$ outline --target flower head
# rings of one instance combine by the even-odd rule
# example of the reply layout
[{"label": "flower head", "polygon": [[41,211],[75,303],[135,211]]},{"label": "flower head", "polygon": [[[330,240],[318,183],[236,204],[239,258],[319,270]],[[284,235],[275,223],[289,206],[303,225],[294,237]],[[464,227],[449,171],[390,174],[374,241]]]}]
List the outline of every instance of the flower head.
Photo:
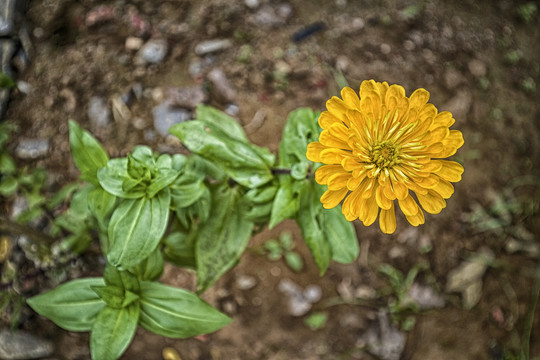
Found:
[{"label": "flower head", "polygon": [[342,211],[348,221],[358,218],[368,227],[379,217],[380,229],[385,233],[393,233],[396,228],[395,205],[396,200],[407,219],[415,227],[425,222],[423,210],[436,215],[446,206],[446,201],[454,192],[453,182],[460,181],[464,168],[456,162],[443,159],[453,155],[464,142],[461,131],[448,129],[455,121],[450,112],[439,112],[433,104],[428,103],[429,93],[424,89],[418,89],[408,98],[403,87],[369,80],[361,83],[359,95],[347,86],[341,92],[342,100],[335,96],[326,102],[327,111],[322,112],[318,121],[322,130],[318,142],[309,143],[307,150],[307,159],[324,164],[315,171],[316,182],[329,186],[321,198],[322,205],[328,209],[336,206],[343,200]]}]

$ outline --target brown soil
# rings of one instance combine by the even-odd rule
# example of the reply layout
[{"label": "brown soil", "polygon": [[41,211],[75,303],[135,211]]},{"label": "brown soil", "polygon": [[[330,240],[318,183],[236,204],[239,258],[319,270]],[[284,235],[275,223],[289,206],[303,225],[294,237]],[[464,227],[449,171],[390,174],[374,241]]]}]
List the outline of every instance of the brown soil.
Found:
[{"label": "brown soil", "polygon": [[[539,263],[538,254],[506,252],[508,241],[531,242],[539,246],[540,131],[538,89],[530,86],[540,82],[540,32],[538,14],[527,24],[517,11],[524,1],[417,1],[289,0],[291,15],[281,18],[274,1],[262,2],[253,10],[240,1],[144,0],[47,0],[31,2],[26,16],[34,48],[30,65],[17,76],[31,86],[30,94],[13,91],[6,119],[20,126],[10,145],[13,150],[21,138],[49,138],[52,144],[47,156],[34,161],[21,160],[25,165],[45,167],[50,175],[49,190],[78,177],[69,153],[67,119],[73,119],[94,133],[113,157],[124,155],[138,144],[147,144],[159,151],[183,151],[179,144],[148,132],[153,126],[152,109],[162,100],[159,89],[207,84],[206,74],[213,68],[221,68],[236,91],[237,118],[249,131],[250,140],[276,153],[287,114],[302,105],[323,111],[326,99],[339,94],[339,73],[356,89],[365,78],[402,84],[409,95],[415,88],[426,88],[438,110],[451,110],[466,141],[455,158],[464,164],[465,174],[441,215],[426,216],[426,224],[412,231],[404,218],[398,218],[398,232],[384,236],[376,225],[368,228],[355,224],[362,252],[358,261],[349,265],[333,264],[321,278],[296,225],[288,221],[255,235],[241,261],[202,297],[234,318],[233,324],[211,335],[187,340],[166,339],[140,329],[122,359],[161,359],[164,347],[174,347],[183,360],[230,359],[376,359],[365,350],[362,335],[375,321],[378,309],[388,305],[387,279],[376,271],[378,266],[386,262],[406,273],[417,263],[428,263],[429,269],[420,273],[419,282],[444,290],[448,273],[481,248],[491,248],[496,260],[484,277],[480,303],[470,310],[463,310],[460,294],[444,294],[447,306],[414,314],[416,321],[400,359],[502,359],[518,352],[530,303],[533,274]],[[315,283],[322,288],[323,298],[311,309],[329,314],[326,326],[313,331],[304,324],[305,317],[289,316],[285,295],[278,290],[278,282],[285,277],[304,287]],[[28,312],[20,326],[56,343],[55,359],[89,359],[88,335],[69,333]],[[134,53],[124,47],[127,36],[139,36],[128,18],[129,9],[134,9],[153,29],[142,37],[166,38],[169,50],[164,60],[157,65],[135,66]],[[129,104],[131,119],[116,118],[104,126],[91,125],[87,113],[90,97],[99,95],[110,101],[138,84],[142,85],[142,95]],[[292,272],[283,261],[272,262],[255,251],[264,242],[286,230],[293,232],[298,250],[306,264],[301,273]],[[482,231],[472,217],[481,209],[489,209],[502,194],[518,203],[517,211],[510,211],[510,222],[495,231]],[[342,282],[374,289],[379,296],[365,302],[343,303]],[[195,46],[205,40],[232,38],[232,47],[203,57],[195,55]],[[193,289],[193,274],[167,266],[161,282]],[[540,310],[536,310],[530,344],[531,358],[540,358]],[[326,28],[295,44],[290,38],[296,31],[321,20]],[[91,26],[85,20],[100,5],[112,6],[117,12]],[[257,16],[263,7],[270,7],[278,24],[266,27]],[[256,279],[255,287],[241,291],[236,280],[245,274]],[[208,102],[223,110],[227,104],[214,86]],[[432,250],[426,253],[419,250],[418,241],[431,242]],[[97,275],[100,271],[87,263],[83,276]],[[265,115],[261,124],[250,123],[261,109]],[[202,65],[200,73],[189,75],[192,64]],[[510,188],[513,182],[527,179],[527,186]],[[38,286],[33,292],[46,291]]]}]

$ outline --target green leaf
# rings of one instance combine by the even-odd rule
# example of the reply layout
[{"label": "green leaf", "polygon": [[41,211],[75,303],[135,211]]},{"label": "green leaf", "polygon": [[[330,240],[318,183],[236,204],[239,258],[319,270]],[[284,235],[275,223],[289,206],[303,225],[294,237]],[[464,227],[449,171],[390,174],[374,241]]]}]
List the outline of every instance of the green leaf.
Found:
[{"label": "green leaf", "polygon": [[158,246],[147,258],[142,261],[135,267],[129,270],[137,276],[139,280],[147,280],[151,281],[155,280],[159,278],[163,272],[164,268],[164,264],[163,255],[161,250]]},{"label": "green leaf", "polygon": [[225,113],[208,105],[200,104],[197,107],[195,120],[199,120],[214,126],[232,138],[245,143],[248,143],[249,141],[243,129],[236,120]]},{"label": "green leaf", "polygon": [[102,286],[105,284],[103,278],[87,278],[85,279],[77,279],[61,285],[50,291],[43,294],[38,295],[27,300],[28,305],[39,314],[48,318],[60,327],[69,331],[89,331],[92,327],[97,315],[106,305],[92,289],[93,286]]},{"label": "green leaf", "polygon": [[110,264],[105,267],[104,275],[104,279],[107,285],[114,286],[120,288],[122,291],[127,290],[137,293],[141,292],[140,291],[140,285],[137,276],[129,271],[120,270],[116,267]]},{"label": "green leaf", "polygon": [[17,85],[16,84],[12,78],[4,72],[0,71],[0,89],[4,89],[2,88],[8,89],[13,88]]},{"label": "green leaf", "polygon": [[304,264],[302,259],[300,255],[294,251],[290,251],[285,253],[285,259],[286,263],[293,271],[300,272],[303,268]]},{"label": "green leaf", "polygon": [[157,174],[155,178],[151,180],[151,183],[147,186],[146,191],[148,197],[152,197],[160,191],[171,184],[177,178],[180,173],[178,171],[171,169],[161,168],[163,169],[158,169]]},{"label": "green leaf", "polygon": [[99,180],[99,185],[106,191],[115,196],[122,198],[131,199],[140,198],[144,196],[146,192],[144,186],[126,188],[125,185],[126,181],[133,181],[137,184],[140,184],[140,179],[132,179],[128,173],[127,168],[128,158],[116,158],[108,161],[105,167],[101,168],[97,173],[97,177]]},{"label": "green leaf", "polygon": [[117,202],[117,198],[113,195],[101,188],[102,187],[97,187],[88,194],[88,205],[91,212],[98,222],[104,226],[108,225],[108,220],[110,215],[115,207]]},{"label": "green leaf", "polygon": [[[279,147],[279,167],[284,168],[291,168],[298,163],[310,163],[305,155],[308,143],[315,141],[318,136],[319,132],[317,121],[318,114],[311,109],[307,108],[299,108],[288,115],[283,131],[282,140]],[[298,170],[294,172],[299,175]]]},{"label": "green leaf", "polygon": [[194,120],[174,125],[168,130],[173,134],[179,138],[188,149],[212,162],[219,167],[238,183],[249,188],[254,188],[265,184],[273,179],[273,177],[266,159],[260,156],[259,151],[254,150],[255,145],[247,144],[229,136],[225,133],[221,132],[218,128],[211,128],[203,122]]},{"label": "green leaf", "polygon": [[123,307],[122,305],[124,301],[124,297],[125,291],[119,287],[106,285],[108,286],[93,286],[92,288],[101,299],[105,302],[107,306],[112,308],[119,309]]},{"label": "green leaf", "polygon": [[197,237],[197,233],[193,228],[190,232],[176,231],[172,232],[165,238],[164,242],[165,246],[163,250],[163,254],[166,260],[180,267],[189,267],[195,269],[196,267],[195,248],[195,244]]},{"label": "green leaf", "polygon": [[332,252],[330,244],[325,235],[323,227],[319,219],[321,211],[323,210],[315,185],[310,182],[305,182],[305,186],[300,194],[300,210],[297,214],[297,222],[302,232],[303,237],[309,248],[320,271],[321,275],[324,274],[329,265],[332,256]]},{"label": "green leaf", "polygon": [[269,228],[271,229],[284,220],[295,216],[299,208],[299,194],[293,187],[293,180],[287,176],[287,180],[283,181],[276,194],[273,204],[269,224]]},{"label": "green leaf", "polygon": [[238,194],[225,186],[221,186],[213,190],[213,201],[209,221],[200,226],[196,246],[197,272],[197,289],[200,293],[205,290],[236,263],[246,247],[252,232],[254,224],[246,218],[238,207]]},{"label": "green leaf", "polygon": [[14,194],[17,190],[18,186],[18,182],[16,178],[12,176],[6,176],[1,179],[0,186],[0,193],[1,195],[6,197]]},{"label": "green leaf", "polygon": [[81,172],[81,178],[97,186],[99,185],[97,177],[97,171],[101,168],[107,165],[108,155],[96,139],[92,135],[81,128],[78,124],[71,120],[69,122],[70,135],[69,133],[71,151],[73,159],[77,167]]},{"label": "green leaf", "polygon": [[107,256],[110,263],[115,266],[119,266],[126,269],[136,266],[141,261],[148,257],[156,247],[164,234],[168,223],[169,217],[170,194],[168,189],[159,192],[155,197],[150,199],[145,197],[138,199],[129,199],[123,200],[113,213],[109,226],[109,235],[110,247]]},{"label": "green leaf", "polygon": [[[12,157],[6,152],[0,152],[0,174],[11,174],[15,172],[16,170],[16,166],[14,161]],[[2,146],[1,143],[0,146]]]},{"label": "green leaf", "polygon": [[92,359],[107,360],[115,360],[119,358],[127,348],[131,342],[135,334],[139,318],[140,309],[137,303],[130,306],[119,309],[107,307],[103,308],[99,314],[92,328],[90,338],[90,347]]},{"label": "green leaf", "polygon": [[172,207],[178,209],[184,208],[189,206],[196,202],[203,195],[207,188],[203,181],[203,178],[194,174],[185,174],[179,177],[170,185]]},{"label": "green leaf", "polygon": [[194,336],[213,332],[223,327],[231,322],[231,319],[209,305],[194,294],[188,291],[168,286],[154,282],[141,281],[140,320],[140,325],[147,330],[166,337],[175,338],[186,338]]},{"label": "green leaf", "polygon": [[326,325],[328,318],[328,314],[324,312],[315,312],[309,316],[305,319],[305,323],[310,329],[315,331],[316,330],[322,329]]},{"label": "green leaf", "polygon": [[345,264],[353,262],[358,256],[359,252],[358,239],[353,224],[345,219],[341,211],[341,206],[330,209],[326,209],[321,212],[321,219],[323,224],[323,230],[332,250],[332,260]]}]

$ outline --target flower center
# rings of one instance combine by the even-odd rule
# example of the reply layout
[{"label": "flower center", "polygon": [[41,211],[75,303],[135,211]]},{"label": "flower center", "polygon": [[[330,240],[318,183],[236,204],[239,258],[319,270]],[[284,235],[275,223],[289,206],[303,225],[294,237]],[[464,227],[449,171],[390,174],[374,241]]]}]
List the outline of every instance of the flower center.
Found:
[{"label": "flower center", "polygon": [[376,142],[373,146],[370,152],[370,156],[372,163],[376,165],[380,169],[390,169],[399,162],[399,148],[390,140],[380,142]]}]

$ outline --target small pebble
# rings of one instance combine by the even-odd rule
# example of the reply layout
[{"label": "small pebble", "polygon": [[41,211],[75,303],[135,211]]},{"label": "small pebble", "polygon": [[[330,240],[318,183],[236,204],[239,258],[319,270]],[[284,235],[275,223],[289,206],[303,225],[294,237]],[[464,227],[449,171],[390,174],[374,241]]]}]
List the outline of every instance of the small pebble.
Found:
[{"label": "small pebble", "polygon": [[200,56],[224,50],[232,46],[232,41],[229,39],[216,39],[212,40],[209,40],[198,43],[195,47],[195,53]]},{"label": "small pebble", "polygon": [[235,117],[239,114],[239,110],[240,110],[238,106],[234,104],[230,104],[225,108],[224,112],[230,116]]},{"label": "small pebble", "polygon": [[259,7],[260,5],[260,1],[258,0],[245,0],[244,2],[247,7],[251,9],[255,9]]},{"label": "small pebble", "polygon": [[241,275],[237,277],[236,282],[236,287],[241,290],[248,290],[254,287],[257,283],[256,279],[252,276],[245,275]]},{"label": "small pebble", "polygon": [[152,39],[145,43],[142,47],[137,53],[135,57],[135,63],[140,65],[147,64],[157,64],[161,63],[164,59],[166,55],[168,50],[168,46],[166,41],[162,39]]},{"label": "small pebble", "polygon": [[127,37],[125,43],[125,47],[127,50],[134,51],[141,49],[142,45],[143,47],[144,42],[142,38],[134,37]]},{"label": "small pebble", "polygon": [[208,102],[208,96],[201,86],[193,86],[191,87],[170,87],[165,90],[165,98],[168,103],[173,106],[177,107],[181,107],[191,109],[195,109],[198,104]]},{"label": "small pebble", "polygon": [[235,89],[231,85],[224,72],[219,68],[213,68],[208,74],[208,78],[212,84],[215,95],[220,99],[224,101],[230,103],[235,101],[237,93]]},{"label": "small pebble", "polygon": [[24,159],[36,159],[45,156],[49,151],[50,147],[50,143],[49,139],[21,139],[15,150],[15,154],[17,158]]},{"label": "small pebble", "polygon": [[386,55],[390,54],[391,50],[391,48],[389,44],[384,43],[380,45],[380,49],[381,53]]},{"label": "small pebble", "polygon": [[98,128],[103,127],[108,125],[110,121],[110,111],[107,105],[107,102],[105,98],[98,96],[92,96],[89,101],[88,112],[87,112],[90,122],[93,126]]},{"label": "small pebble", "polygon": [[304,289],[303,294],[304,298],[308,301],[312,303],[315,303],[319,301],[322,297],[322,292],[321,288],[317,285],[309,285]]},{"label": "small pebble", "polygon": [[164,137],[168,135],[168,130],[172,125],[186,121],[191,119],[191,113],[184,109],[177,109],[169,107],[166,103],[157,106],[153,109],[154,123],[154,128],[160,135]]},{"label": "small pebble", "polygon": [[479,78],[484,77],[487,73],[487,69],[486,64],[482,61],[478,59],[472,59],[468,64],[468,68],[470,72],[474,77]]}]

